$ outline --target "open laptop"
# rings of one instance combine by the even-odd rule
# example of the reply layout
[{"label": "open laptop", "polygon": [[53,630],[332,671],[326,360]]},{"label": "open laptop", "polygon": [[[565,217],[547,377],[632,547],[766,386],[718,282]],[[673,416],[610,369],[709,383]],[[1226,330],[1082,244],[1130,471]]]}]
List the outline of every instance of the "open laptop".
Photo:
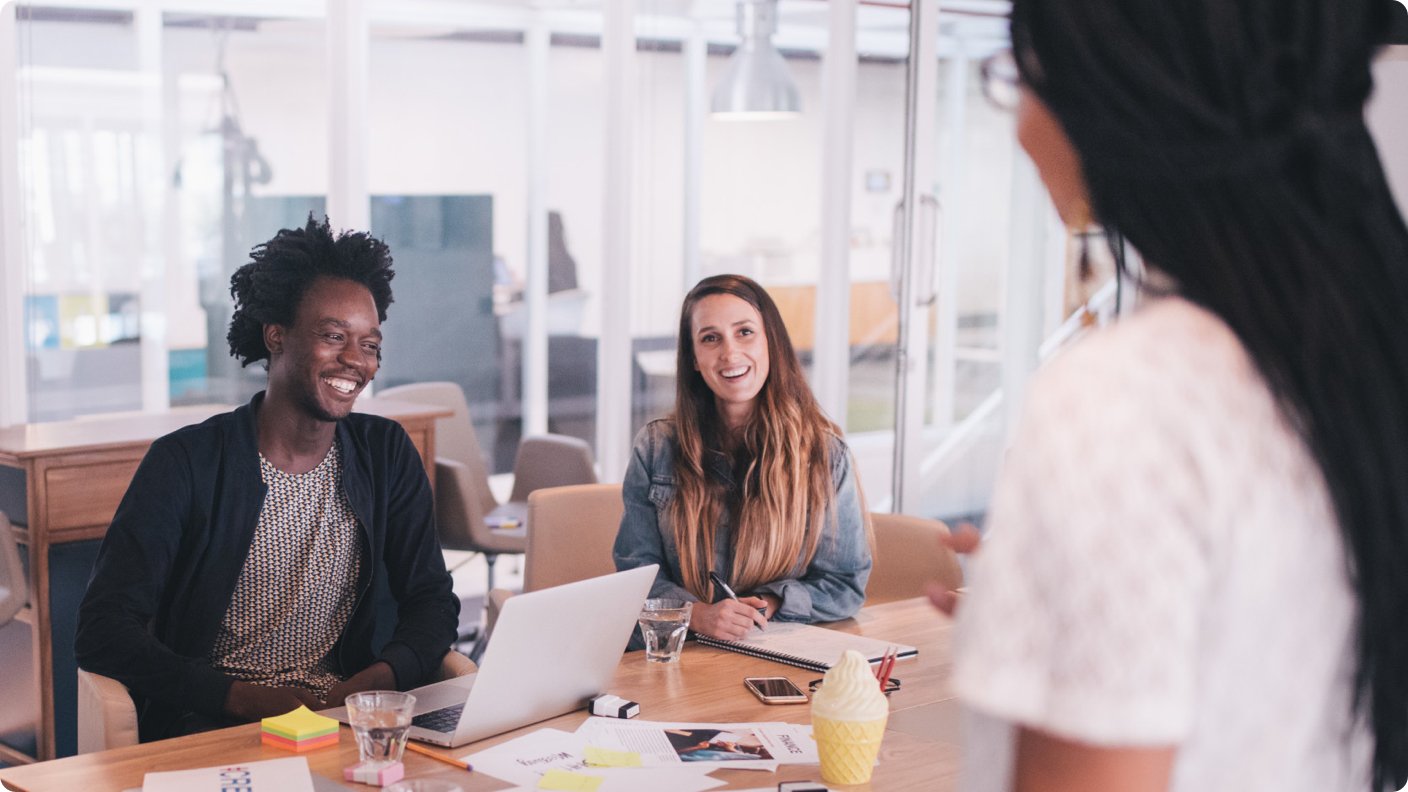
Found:
[{"label": "open laptop", "polygon": [[[477,672],[415,689],[416,704],[410,738],[453,748],[583,707],[589,699],[605,691],[618,666],[659,566],[650,565],[621,572],[507,598]],[[345,707],[323,713],[347,723]]]}]

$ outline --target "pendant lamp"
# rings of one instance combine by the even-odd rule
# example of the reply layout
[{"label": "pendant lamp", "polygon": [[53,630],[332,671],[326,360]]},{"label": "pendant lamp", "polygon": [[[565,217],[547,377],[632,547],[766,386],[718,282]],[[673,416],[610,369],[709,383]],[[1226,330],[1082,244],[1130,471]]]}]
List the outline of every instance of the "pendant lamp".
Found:
[{"label": "pendant lamp", "polygon": [[737,0],[736,21],[740,43],[728,61],[723,77],[716,87],[711,100],[711,115],[721,119],[746,119],[791,117],[800,113],[799,94],[782,57],[770,39],[777,25],[777,0]]}]

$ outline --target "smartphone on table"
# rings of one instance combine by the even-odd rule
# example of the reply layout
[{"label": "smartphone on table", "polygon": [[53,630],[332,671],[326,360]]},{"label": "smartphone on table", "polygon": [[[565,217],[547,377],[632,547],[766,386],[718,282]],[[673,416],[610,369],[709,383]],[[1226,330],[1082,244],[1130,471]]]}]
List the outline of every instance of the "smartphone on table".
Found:
[{"label": "smartphone on table", "polygon": [[805,703],[809,700],[805,692],[787,677],[777,676],[773,677],[748,677],[743,680],[745,685],[762,703],[769,704]]}]

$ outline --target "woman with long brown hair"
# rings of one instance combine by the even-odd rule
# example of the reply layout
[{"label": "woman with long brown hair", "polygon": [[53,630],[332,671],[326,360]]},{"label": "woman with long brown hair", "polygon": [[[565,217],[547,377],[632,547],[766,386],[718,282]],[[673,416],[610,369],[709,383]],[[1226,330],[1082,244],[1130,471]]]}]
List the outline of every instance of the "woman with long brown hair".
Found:
[{"label": "woman with long brown hair", "polygon": [[[742,275],[721,275],[704,279],[687,294],[681,310],[677,360],[676,408],[672,417],[651,422],[638,433],[623,487],[625,511],[613,552],[619,571],[657,562],[661,568],[650,595],[695,601],[690,627],[712,637],[737,639],[771,619],[811,622],[848,618],[860,608],[871,565],[869,527],[849,452],[836,425],[826,418],[809,389],[776,305],[760,286]],[[709,579],[712,571],[741,596],[732,600]]]}]

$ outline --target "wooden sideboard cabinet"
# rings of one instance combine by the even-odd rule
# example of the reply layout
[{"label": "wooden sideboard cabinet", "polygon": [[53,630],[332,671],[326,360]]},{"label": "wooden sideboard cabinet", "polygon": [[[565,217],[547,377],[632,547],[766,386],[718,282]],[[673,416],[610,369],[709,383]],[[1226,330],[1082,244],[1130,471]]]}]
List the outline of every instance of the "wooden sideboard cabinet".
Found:
[{"label": "wooden sideboard cabinet", "polygon": [[[160,436],[232,408],[224,405],[177,408],[167,412],[101,416],[58,422],[14,426],[0,429],[0,509],[10,517],[27,561],[29,603],[18,619],[30,625],[39,707],[34,757],[14,747],[0,744],[0,760],[15,763],[75,754],[77,710],[76,665],[73,646],[78,608],[100,544],[117,507],[149,445]],[[443,408],[382,399],[361,399],[355,409],[397,420],[411,436],[433,483],[436,419],[452,414]]]}]

